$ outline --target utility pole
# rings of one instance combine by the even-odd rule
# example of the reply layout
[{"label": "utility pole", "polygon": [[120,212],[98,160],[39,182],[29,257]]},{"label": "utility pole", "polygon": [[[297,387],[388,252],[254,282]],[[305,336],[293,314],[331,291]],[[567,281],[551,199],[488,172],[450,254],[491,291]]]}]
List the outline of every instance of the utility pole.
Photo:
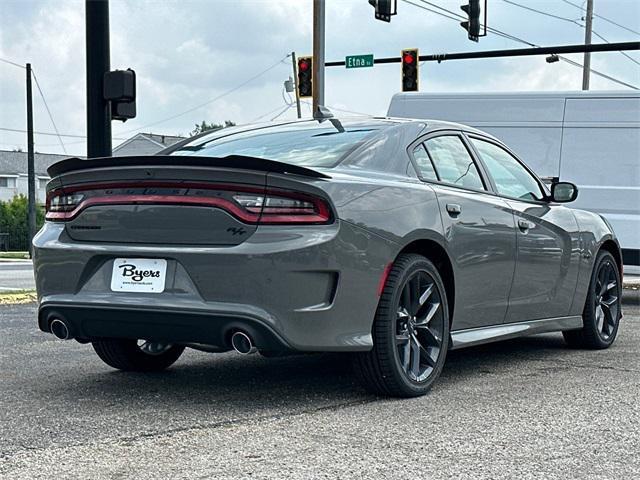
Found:
[{"label": "utility pole", "polygon": [[29,243],[28,248],[31,258],[33,255],[32,241],[36,233],[36,220],[35,177],[34,154],[33,114],[32,95],[32,78],[31,63],[26,63],[26,83],[27,105],[27,152],[28,192],[28,229]]},{"label": "utility pole", "polygon": [[104,99],[104,74],[110,70],[109,10],[108,0],[85,0],[86,28],[86,81],[87,103],[87,156],[90,158],[108,156],[112,155],[111,118],[110,102]]},{"label": "utility pole", "polygon": [[[593,0],[587,0],[586,22],[585,29],[585,45],[591,45],[592,31],[593,7]],[[582,90],[589,90],[590,74],[591,52],[584,52]]]},{"label": "utility pole", "polygon": [[318,114],[318,106],[324,106],[324,81],[325,59],[325,0],[314,0],[313,7],[313,72],[312,76],[313,80],[312,114],[315,119]]},{"label": "utility pole", "polygon": [[300,103],[299,90],[297,84],[298,80],[297,79],[297,70],[296,55],[294,51],[291,54],[292,59],[293,77],[295,85],[295,93],[297,112],[297,118],[300,119],[301,117],[301,107]]}]

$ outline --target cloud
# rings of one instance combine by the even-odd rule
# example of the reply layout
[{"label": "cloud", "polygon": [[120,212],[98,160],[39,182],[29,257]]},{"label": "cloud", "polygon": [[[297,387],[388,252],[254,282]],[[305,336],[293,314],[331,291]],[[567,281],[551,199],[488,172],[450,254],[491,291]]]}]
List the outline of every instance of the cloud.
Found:
[{"label": "cloud", "polygon": [[[145,129],[164,134],[187,133],[201,120],[247,122],[261,116],[268,120],[285,107],[282,95],[282,82],[291,75],[291,62],[284,57],[292,51],[307,55],[312,49],[312,0],[161,0],[110,1],[111,68],[135,68],[138,82],[138,117],[125,123],[113,122],[114,137],[124,138],[140,127],[155,124]],[[0,57],[21,63],[31,61],[61,133],[85,134],[85,83],[84,0],[42,0],[22,1],[0,0]],[[364,0],[327,1],[326,26],[326,60],[342,59],[349,54],[372,53],[379,57],[397,55],[402,48],[420,47],[421,54],[520,47],[517,43],[496,36],[484,37],[478,45],[468,41],[459,23],[399,1],[399,13],[390,24],[374,20],[372,7]],[[422,91],[564,90],[580,88],[581,70],[564,63],[546,64],[542,57],[523,59],[479,60],[423,64],[421,71]],[[399,64],[393,64],[351,71],[340,67],[327,68],[326,103],[342,109],[384,115],[392,95],[400,89]],[[580,27],[529,13],[500,2],[490,2],[490,25],[543,45],[579,43],[584,32]],[[24,71],[0,62],[0,127],[21,128],[25,126]],[[640,29],[640,2],[613,1],[597,4],[598,13],[635,29]],[[618,54],[594,55],[593,66],[637,84],[639,67]],[[34,97],[35,129],[49,132],[54,130],[36,91]],[[572,18],[581,14],[572,6],[555,2],[545,2],[546,11]],[[25,145],[25,135],[0,132],[0,149]],[[597,27],[610,41],[627,40],[627,34],[601,22]],[[55,137],[37,135],[37,150],[59,152]],[[221,99],[167,122],[155,123],[220,96]],[[83,154],[86,146],[77,139],[66,139],[71,153]],[[226,96],[245,81],[273,64],[275,68]],[[613,83],[593,77],[593,88],[618,88]],[[437,3],[457,13],[460,0],[443,0]],[[292,108],[279,118],[293,118],[296,110]],[[638,12],[621,19],[621,10]]]}]

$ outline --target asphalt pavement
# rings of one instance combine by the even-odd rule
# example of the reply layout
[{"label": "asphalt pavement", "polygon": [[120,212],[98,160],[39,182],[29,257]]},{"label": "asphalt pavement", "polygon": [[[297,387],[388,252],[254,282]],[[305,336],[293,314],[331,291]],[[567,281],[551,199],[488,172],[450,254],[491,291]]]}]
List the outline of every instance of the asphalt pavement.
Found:
[{"label": "asphalt pavement", "polygon": [[0,261],[0,293],[8,291],[35,289],[35,285],[32,262],[28,261],[13,261],[9,262],[5,261]]},{"label": "asphalt pavement", "polygon": [[118,373],[101,363],[89,345],[60,341],[36,329],[34,304],[0,306],[0,479],[119,478],[332,478],[594,478],[628,479],[640,477],[640,307],[627,305],[616,344],[605,352],[566,349],[560,334],[547,334],[450,353],[441,378],[427,396],[409,400],[381,399],[368,394],[354,380],[347,355],[312,355],[267,359],[258,355],[208,354],[189,350],[168,372],[157,374]]}]

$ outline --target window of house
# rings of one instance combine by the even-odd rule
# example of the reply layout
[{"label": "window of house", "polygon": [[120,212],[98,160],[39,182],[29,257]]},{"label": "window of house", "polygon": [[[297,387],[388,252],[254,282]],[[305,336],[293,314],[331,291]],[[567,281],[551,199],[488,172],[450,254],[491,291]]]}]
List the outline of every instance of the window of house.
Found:
[{"label": "window of house", "polygon": [[0,188],[15,188],[16,183],[15,182],[15,178],[11,177],[0,177]]}]

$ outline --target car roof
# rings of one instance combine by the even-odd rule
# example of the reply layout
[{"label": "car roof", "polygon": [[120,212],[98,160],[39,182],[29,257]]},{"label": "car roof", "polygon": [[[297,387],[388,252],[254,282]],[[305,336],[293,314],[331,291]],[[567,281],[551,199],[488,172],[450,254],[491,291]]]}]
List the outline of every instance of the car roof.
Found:
[{"label": "car roof", "polygon": [[164,155],[168,154],[187,144],[196,145],[235,134],[279,127],[288,128],[295,125],[316,126],[321,129],[330,128],[330,120],[337,120],[346,128],[356,128],[362,126],[378,126],[382,130],[393,127],[400,127],[404,125],[415,127],[416,123],[423,127],[421,135],[434,131],[445,130],[456,130],[479,134],[497,140],[493,136],[469,126],[456,123],[432,119],[421,119],[379,116],[363,116],[338,116],[322,119],[300,119],[284,121],[276,121],[239,125],[201,133],[169,147],[157,154]]}]

